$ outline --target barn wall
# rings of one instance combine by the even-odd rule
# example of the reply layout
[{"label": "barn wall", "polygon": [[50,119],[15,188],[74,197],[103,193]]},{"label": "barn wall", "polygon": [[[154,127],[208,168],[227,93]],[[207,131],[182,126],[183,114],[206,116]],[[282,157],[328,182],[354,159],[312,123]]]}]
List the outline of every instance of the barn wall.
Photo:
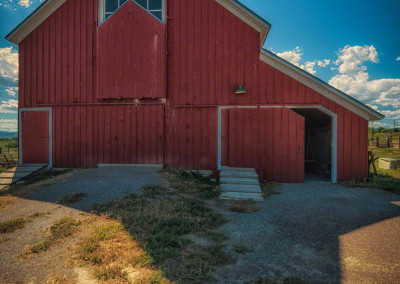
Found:
[{"label": "barn wall", "polygon": [[53,108],[53,161],[54,167],[95,167],[99,164],[164,164],[164,105],[144,105],[140,106],[130,105],[93,105],[91,106],[58,106]]},{"label": "barn wall", "polygon": [[97,15],[97,0],[68,0],[19,44],[20,58],[19,107],[31,107],[45,104],[78,103],[97,102],[95,92],[95,66]]},{"label": "barn wall", "polygon": [[133,1],[128,1],[98,28],[98,98],[158,98],[165,97],[166,59],[166,31],[165,24],[161,22]]},{"label": "barn wall", "polygon": [[218,148],[217,139],[218,133],[217,108],[171,108],[167,108],[166,123],[167,132],[166,147],[166,162],[175,167],[183,169],[192,169],[217,170],[217,152]]},{"label": "barn wall", "polygon": [[[367,121],[265,63],[260,60],[259,33],[240,20],[213,0],[191,1],[167,0],[168,17],[167,36],[168,55],[167,60],[167,98],[171,105],[171,117],[167,119],[168,139],[174,138],[183,148],[170,144],[166,150],[169,162],[187,168],[216,168],[216,139],[213,134],[216,130],[216,105],[296,105],[321,105],[338,114],[338,180],[367,177]],[[121,98],[115,91],[104,91],[104,81],[109,85],[112,79],[105,77],[98,78],[98,52],[104,52],[98,49],[97,0],[69,0],[22,41],[19,48],[20,56],[19,107],[53,106],[58,125],[56,130],[58,152],[54,156],[54,166],[75,166],[91,167],[103,162],[120,161],[118,150],[111,148],[99,156],[96,142],[90,133],[96,134],[95,112],[106,112],[115,106],[97,105],[100,97]],[[209,106],[208,118],[202,118],[200,131],[194,127],[200,119],[187,110],[177,110],[177,106],[192,106],[195,113],[201,106]],[[150,96],[157,97],[161,91],[165,87],[143,85],[137,90],[122,96],[134,97],[148,87],[157,91],[150,91]],[[232,94],[240,83],[249,91],[246,95],[239,96]],[[79,128],[83,140],[68,135]],[[201,151],[196,145],[197,141],[191,133],[201,136]],[[183,121],[190,126],[184,126],[184,134],[178,133]],[[137,161],[154,161],[155,157],[148,157]],[[77,157],[69,154],[76,153],[88,153]],[[122,102],[117,108],[128,108]],[[85,146],[77,147],[81,140]],[[118,155],[108,157],[108,152]],[[72,116],[74,127],[70,128]],[[138,159],[132,158],[131,163]]]},{"label": "barn wall", "polygon": [[302,116],[287,108],[272,108],[242,109],[229,109],[229,166],[238,167],[256,168],[261,177],[270,181],[281,182],[300,183],[304,182],[304,166],[305,120]]}]

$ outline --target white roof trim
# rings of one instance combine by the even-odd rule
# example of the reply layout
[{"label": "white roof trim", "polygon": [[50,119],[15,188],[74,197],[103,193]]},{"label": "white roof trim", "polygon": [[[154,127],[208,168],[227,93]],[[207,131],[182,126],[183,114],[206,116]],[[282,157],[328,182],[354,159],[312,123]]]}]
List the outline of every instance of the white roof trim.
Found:
[{"label": "white roof trim", "polygon": [[6,39],[13,43],[18,44],[24,39],[43,22],[61,6],[68,0],[47,0],[40,6],[29,16],[16,28],[8,35],[7,35]]},{"label": "white roof trim", "polygon": [[265,50],[261,49],[260,58],[262,61],[268,64],[301,83],[342,106],[363,118],[369,121],[374,121],[383,119],[385,116],[371,109],[362,103],[343,93],[331,86],[308,73],[298,68],[292,64]]}]

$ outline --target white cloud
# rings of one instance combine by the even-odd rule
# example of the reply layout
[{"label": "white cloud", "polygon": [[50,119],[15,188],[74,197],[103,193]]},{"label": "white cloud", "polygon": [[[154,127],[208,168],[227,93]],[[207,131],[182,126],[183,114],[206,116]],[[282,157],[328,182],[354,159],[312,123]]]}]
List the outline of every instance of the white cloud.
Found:
[{"label": "white cloud", "polygon": [[330,64],[331,60],[329,59],[325,59],[321,61],[318,61],[318,66],[324,68],[328,66]]},{"label": "white cloud", "polygon": [[316,64],[314,61],[309,61],[304,64],[300,64],[301,59],[303,54],[300,48],[301,47],[296,46],[293,50],[284,52],[282,53],[277,53],[277,57],[278,56],[282,58],[296,66],[308,72],[313,75],[317,73],[314,69],[314,68]]},{"label": "white cloud", "polygon": [[391,119],[396,119],[396,120],[400,119],[400,109],[396,109],[398,110],[385,110],[380,112],[386,116],[386,118]]},{"label": "white cloud", "polygon": [[300,65],[300,61],[302,57],[303,54],[302,53],[300,47],[297,47],[291,51],[287,51],[282,53],[277,53],[278,56],[295,65],[298,66]]},{"label": "white cloud", "polygon": [[8,87],[13,87],[17,86],[18,78],[18,53],[11,48],[13,47],[8,47],[4,48],[0,48],[0,85]]},{"label": "white cloud", "polygon": [[397,57],[396,61],[400,61],[400,56],[398,57]]},{"label": "white cloud", "polygon": [[16,97],[18,93],[18,87],[10,87],[8,89],[7,87],[4,91],[8,94],[7,95],[14,97]]},{"label": "white cloud", "polygon": [[338,51],[338,60],[333,62],[340,67],[338,69],[340,73],[345,74],[355,74],[361,71],[366,71],[367,69],[363,63],[369,61],[376,63],[380,62],[379,61],[378,54],[375,47],[373,45],[369,46],[366,45],[362,46],[350,46],[348,45]]},{"label": "white cloud", "polygon": [[1,102],[0,105],[0,113],[17,113],[18,107],[18,101],[13,99],[9,99],[11,100],[6,100]]},{"label": "white cloud", "polygon": [[15,132],[17,131],[17,119],[0,119],[0,131]]},{"label": "white cloud", "polygon": [[18,4],[26,8],[28,8],[30,6],[31,2],[28,0],[19,0]]},{"label": "white cloud", "polygon": [[370,122],[369,125],[369,127],[377,128],[381,127],[386,128],[393,128],[393,124],[390,124],[382,122]]},{"label": "white cloud", "polygon": [[338,67],[339,74],[333,77],[328,83],[344,92],[366,103],[379,104],[383,106],[387,106],[400,107],[400,79],[396,79],[388,78],[384,79],[370,80],[370,77],[364,62],[370,61],[375,63],[379,62],[378,54],[374,46],[347,46],[338,51],[338,60],[334,62]]}]

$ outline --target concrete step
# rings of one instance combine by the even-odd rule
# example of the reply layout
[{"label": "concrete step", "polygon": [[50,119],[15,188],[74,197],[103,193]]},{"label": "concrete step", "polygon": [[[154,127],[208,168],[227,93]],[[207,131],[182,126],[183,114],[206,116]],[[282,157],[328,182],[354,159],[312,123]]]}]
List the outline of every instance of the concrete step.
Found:
[{"label": "concrete step", "polygon": [[221,171],[225,171],[242,172],[254,172],[254,173],[256,172],[254,168],[241,168],[227,167],[223,167],[222,166]]},{"label": "concrete step", "polygon": [[225,177],[221,177],[220,179],[220,183],[235,184],[240,184],[255,185],[259,185],[259,183],[258,178],[243,178]]},{"label": "concrete step", "polygon": [[258,178],[258,176],[256,172],[249,172],[225,171],[221,171],[220,173],[220,177],[225,177],[242,178]]},{"label": "concrete step", "polygon": [[224,192],[236,192],[255,193],[261,193],[261,189],[259,185],[251,185],[233,184],[221,184],[221,190]]},{"label": "concrete step", "polygon": [[18,167],[43,167],[47,166],[47,164],[22,164]]},{"label": "concrete step", "polygon": [[234,200],[247,199],[252,199],[258,201],[262,201],[264,200],[262,194],[260,193],[252,193],[234,192],[224,192],[220,195],[220,199]]}]

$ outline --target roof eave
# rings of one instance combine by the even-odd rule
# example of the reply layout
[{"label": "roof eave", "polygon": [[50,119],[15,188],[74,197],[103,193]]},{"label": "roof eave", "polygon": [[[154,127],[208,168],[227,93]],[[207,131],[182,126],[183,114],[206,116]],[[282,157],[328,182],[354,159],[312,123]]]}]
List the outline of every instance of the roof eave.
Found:
[{"label": "roof eave", "polygon": [[[290,77],[294,77],[290,72],[295,72],[299,75],[307,79],[300,82],[311,88],[321,93],[321,89],[323,89],[323,95],[324,95],[331,99],[336,98],[339,100],[334,101],[353,111],[354,111],[354,107],[361,111],[356,112],[358,114],[369,121],[376,121],[385,118],[385,116],[378,112],[370,108],[361,102],[335,88],[327,83],[294,65],[271,52],[262,48],[261,51],[261,59],[268,64],[274,65],[273,66]],[[274,58],[279,64],[274,64]]]},{"label": "roof eave", "polygon": [[18,45],[19,43],[35,29],[61,6],[68,0],[46,0],[36,9],[23,21],[6,36],[5,38],[9,41]]}]

